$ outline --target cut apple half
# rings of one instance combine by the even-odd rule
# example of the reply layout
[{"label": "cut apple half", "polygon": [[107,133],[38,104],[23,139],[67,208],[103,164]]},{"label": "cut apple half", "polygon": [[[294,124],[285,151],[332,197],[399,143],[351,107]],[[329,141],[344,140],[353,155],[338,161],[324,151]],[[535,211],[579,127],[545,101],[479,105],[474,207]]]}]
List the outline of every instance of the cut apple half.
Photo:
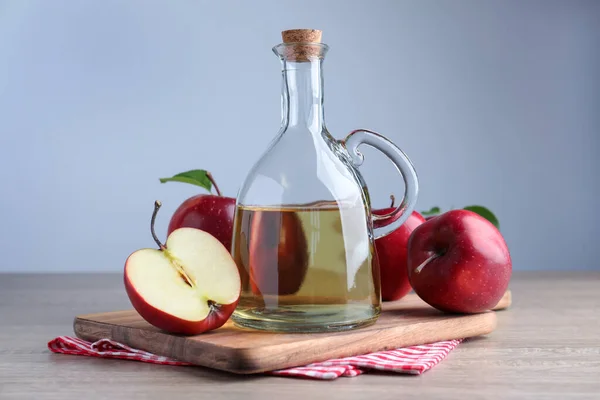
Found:
[{"label": "cut apple half", "polygon": [[161,203],[157,203],[151,229],[160,249],[141,249],[131,254],[126,261],[124,279],[126,290],[132,304],[138,313],[149,323],[158,328],[171,332],[191,335],[200,333],[220,327],[227,321],[237,306],[241,289],[241,280],[236,264],[227,249],[213,236],[203,231],[192,228],[181,228],[171,232],[164,246],[156,239],[153,227],[156,213]]}]

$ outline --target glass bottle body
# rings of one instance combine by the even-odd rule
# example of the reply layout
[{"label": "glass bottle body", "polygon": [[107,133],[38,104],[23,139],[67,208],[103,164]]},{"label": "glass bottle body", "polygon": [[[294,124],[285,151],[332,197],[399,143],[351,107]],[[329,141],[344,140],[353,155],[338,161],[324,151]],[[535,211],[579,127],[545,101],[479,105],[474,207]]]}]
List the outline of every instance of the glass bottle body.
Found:
[{"label": "glass bottle body", "polygon": [[232,252],[242,278],[242,293],[233,318],[236,324],[245,327],[274,331],[313,332],[349,329],[374,323],[379,315],[381,303],[379,269],[374,248],[373,217],[366,186],[356,166],[360,153],[350,154],[346,143],[335,140],[327,130],[324,122],[322,65],[327,45],[313,44],[313,57],[300,60],[289,58],[291,44],[282,44],[273,49],[283,63],[282,112],[282,127],[269,148],[251,170],[238,194],[235,219]]}]

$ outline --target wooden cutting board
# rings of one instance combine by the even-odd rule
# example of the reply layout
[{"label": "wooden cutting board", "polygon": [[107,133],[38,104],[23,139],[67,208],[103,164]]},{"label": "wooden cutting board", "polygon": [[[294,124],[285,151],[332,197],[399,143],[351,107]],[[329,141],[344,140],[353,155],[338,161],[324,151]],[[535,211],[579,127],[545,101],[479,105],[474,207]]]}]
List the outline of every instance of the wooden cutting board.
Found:
[{"label": "wooden cutting board", "polygon": [[[78,337],[91,341],[109,338],[139,349],[208,367],[240,374],[251,374],[304,365],[325,360],[426,343],[484,335],[493,331],[497,325],[495,311],[472,315],[455,315],[442,313],[430,307],[413,293],[398,301],[384,303],[382,314],[375,325],[355,330],[335,333],[303,334],[271,333],[238,328],[230,321],[219,329],[196,336],[183,336],[170,334],[155,328],[147,323],[133,310],[102,313],[77,316],[74,321],[74,331]],[[508,290],[494,310],[507,308],[511,303],[511,294]]]}]

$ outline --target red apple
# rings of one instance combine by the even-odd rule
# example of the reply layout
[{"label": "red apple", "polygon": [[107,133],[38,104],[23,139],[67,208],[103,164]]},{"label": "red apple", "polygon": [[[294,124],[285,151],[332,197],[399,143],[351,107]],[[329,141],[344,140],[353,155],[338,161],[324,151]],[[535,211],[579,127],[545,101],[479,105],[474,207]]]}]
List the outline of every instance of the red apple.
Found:
[{"label": "red apple", "polygon": [[230,251],[232,242],[234,216],[235,212],[236,199],[223,196],[208,194],[200,194],[187,199],[175,211],[170,221],[167,234],[169,235],[177,229],[188,227],[202,230],[212,235],[218,240]]},{"label": "red apple", "polygon": [[427,221],[415,229],[411,234],[408,245],[408,274],[411,285],[418,296],[430,305],[442,311],[462,313],[477,313],[491,309],[499,302],[508,287],[512,271],[512,262],[506,242],[496,227],[486,219],[471,211],[465,210],[452,210]]},{"label": "red apple", "polygon": [[160,178],[161,183],[172,181],[182,182],[195,184],[205,188],[210,191],[213,187],[218,194],[200,194],[187,199],[177,208],[172,217],[169,224],[167,234],[169,235],[178,228],[188,227],[202,230],[216,237],[230,252],[231,250],[236,199],[223,196],[210,172],[203,170],[193,170],[176,175],[171,178]]},{"label": "red apple", "polygon": [[[407,261],[407,249],[409,238],[414,229],[425,222],[424,218],[420,213],[413,211],[406,221],[398,229],[383,237],[375,240],[376,251],[378,256],[381,280],[381,292],[383,301],[390,301],[399,300],[411,291],[411,286],[408,278]],[[391,208],[376,210],[372,212],[377,215],[384,215],[394,211],[393,202]],[[394,220],[398,219],[400,215],[394,218]],[[377,226],[377,222],[373,225]]]},{"label": "red apple", "polygon": [[249,277],[253,293],[267,295],[287,295],[296,293],[302,285],[308,268],[308,255],[306,237],[299,218],[294,212],[282,212],[267,210],[253,211],[250,222],[249,241]]},{"label": "red apple", "polygon": [[125,289],[133,306],[143,319],[154,326],[172,333],[193,335],[219,328],[227,321],[237,306],[241,291],[241,281],[237,267],[228,250],[210,234],[194,228],[180,228],[172,232],[163,246],[154,233],[154,222],[161,203],[156,202],[151,225],[151,231],[159,249],[141,249],[132,253],[125,262],[124,277]]}]

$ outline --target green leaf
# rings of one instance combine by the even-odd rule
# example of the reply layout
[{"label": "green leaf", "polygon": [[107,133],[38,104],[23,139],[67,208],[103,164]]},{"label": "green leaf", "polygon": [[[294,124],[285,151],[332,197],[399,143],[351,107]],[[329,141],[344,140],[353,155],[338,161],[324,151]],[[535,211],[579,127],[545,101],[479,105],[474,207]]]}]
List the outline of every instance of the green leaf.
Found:
[{"label": "green leaf", "polygon": [[473,206],[467,206],[463,209],[468,210],[474,212],[478,214],[489,221],[490,222],[498,229],[499,229],[499,222],[497,218],[493,213],[493,212],[486,208],[486,207],[475,205],[471,205]]},{"label": "green leaf", "polygon": [[207,170],[191,170],[186,172],[180,173],[169,178],[160,178],[160,183],[173,182],[178,182],[187,183],[199,186],[204,188],[210,192],[212,188],[212,184],[207,174]]},{"label": "green leaf", "polygon": [[426,211],[421,211],[420,214],[424,216],[431,216],[439,214],[441,210],[440,209],[439,207],[432,207],[430,210]]}]

